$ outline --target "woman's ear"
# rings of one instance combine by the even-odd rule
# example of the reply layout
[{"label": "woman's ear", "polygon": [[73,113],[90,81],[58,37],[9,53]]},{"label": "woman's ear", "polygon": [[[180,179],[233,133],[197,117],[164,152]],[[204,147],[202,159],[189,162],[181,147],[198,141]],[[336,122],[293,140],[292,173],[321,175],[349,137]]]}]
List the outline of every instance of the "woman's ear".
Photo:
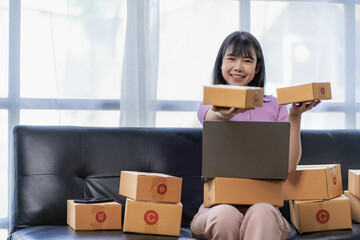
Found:
[{"label": "woman's ear", "polygon": [[261,65],[261,63],[258,63],[256,66],[255,72],[256,74],[260,71]]}]

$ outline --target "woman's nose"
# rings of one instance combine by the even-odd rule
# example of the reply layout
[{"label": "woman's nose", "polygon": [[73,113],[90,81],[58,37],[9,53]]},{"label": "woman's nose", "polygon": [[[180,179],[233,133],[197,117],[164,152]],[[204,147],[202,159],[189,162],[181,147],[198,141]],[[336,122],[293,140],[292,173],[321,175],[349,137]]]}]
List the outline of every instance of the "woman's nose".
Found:
[{"label": "woman's nose", "polygon": [[242,64],[243,63],[239,60],[237,61],[236,61],[234,66],[234,70],[241,71],[243,71]]}]

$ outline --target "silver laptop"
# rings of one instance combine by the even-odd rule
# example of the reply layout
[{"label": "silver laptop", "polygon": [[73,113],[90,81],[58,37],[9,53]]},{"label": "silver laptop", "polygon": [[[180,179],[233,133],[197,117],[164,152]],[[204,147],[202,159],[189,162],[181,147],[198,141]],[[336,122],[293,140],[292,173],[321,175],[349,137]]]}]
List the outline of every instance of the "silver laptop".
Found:
[{"label": "silver laptop", "polygon": [[202,175],[204,179],[218,177],[244,178],[259,179],[286,179],[288,175],[289,145],[290,125],[288,122],[249,122],[227,121],[205,121],[203,127]]}]

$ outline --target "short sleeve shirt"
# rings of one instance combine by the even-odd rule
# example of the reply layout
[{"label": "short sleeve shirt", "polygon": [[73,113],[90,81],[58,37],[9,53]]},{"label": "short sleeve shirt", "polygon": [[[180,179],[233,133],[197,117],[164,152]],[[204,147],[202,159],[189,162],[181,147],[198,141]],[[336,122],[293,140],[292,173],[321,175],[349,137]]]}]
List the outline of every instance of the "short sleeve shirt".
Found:
[{"label": "short sleeve shirt", "polygon": [[[244,112],[245,113],[240,113],[231,118],[229,121],[267,121],[284,122],[288,121],[288,113],[286,105],[278,105],[276,97],[270,96],[264,96],[263,101],[263,106],[261,107],[252,109]],[[207,111],[213,106],[201,104],[198,110],[198,118],[201,124],[203,124]]]}]

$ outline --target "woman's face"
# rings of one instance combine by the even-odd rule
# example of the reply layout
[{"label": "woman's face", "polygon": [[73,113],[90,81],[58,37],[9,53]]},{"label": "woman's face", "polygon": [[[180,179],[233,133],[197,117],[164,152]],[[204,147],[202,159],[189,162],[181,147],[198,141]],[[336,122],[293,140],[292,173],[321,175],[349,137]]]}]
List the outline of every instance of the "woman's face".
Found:
[{"label": "woman's face", "polygon": [[231,55],[232,51],[232,47],[229,47],[225,54],[221,68],[222,75],[226,82],[230,85],[243,86],[247,86],[253,79],[256,73],[259,71],[256,66],[257,60],[256,55],[254,50],[251,51],[251,56],[246,57],[242,57]]}]

